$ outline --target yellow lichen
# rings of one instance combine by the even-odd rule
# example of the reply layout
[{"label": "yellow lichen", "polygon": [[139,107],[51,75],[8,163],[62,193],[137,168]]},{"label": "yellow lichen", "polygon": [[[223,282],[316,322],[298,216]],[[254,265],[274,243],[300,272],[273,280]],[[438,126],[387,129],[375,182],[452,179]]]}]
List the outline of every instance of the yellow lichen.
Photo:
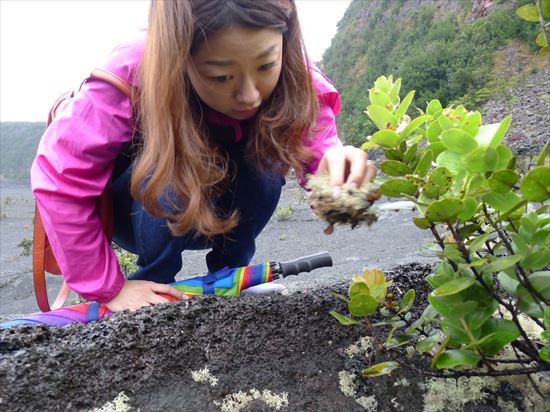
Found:
[{"label": "yellow lichen", "polygon": [[223,412],[237,412],[241,410],[254,400],[260,400],[270,407],[278,410],[284,407],[288,406],[288,394],[284,392],[280,394],[274,394],[265,388],[261,393],[259,390],[253,388],[248,392],[244,392],[240,391],[236,393],[225,396],[222,402],[215,401],[214,404],[220,407]]},{"label": "yellow lichen", "polygon": [[447,379],[431,379],[426,382],[426,391],[424,399],[424,412],[451,411],[462,411],[464,406],[469,402],[477,403],[486,399],[489,396],[485,389],[496,391],[500,384],[494,377],[461,377],[457,379],[445,378]]},{"label": "yellow lichen", "polygon": [[356,375],[344,370],[345,371],[340,371],[338,375],[339,379],[339,387],[341,392],[350,397],[354,398],[356,394],[356,386],[355,381]]},{"label": "yellow lichen", "polygon": [[349,346],[346,350],[346,354],[352,359],[355,355],[364,354],[370,351],[373,347],[373,341],[372,337],[368,336],[364,336],[356,342]]},{"label": "yellow lichen", "polygon": [[356,398],[356,402],[360,404],[364,409],[370,412],[374,412],[377,411],[378,403],[375,398],[375,396],[364,396],[357,399]]},{"label": "yellow lichen", "polygon": [[206,367],[202,369],[197,371],[191,371],[191,375],[193,380],[198,383],[209,383],[212,387],[216,386],[218,382],[218,378],[212,375],[209,370],[208,367]]},{"label": "yellow lichen", "polygon": [[120,392],[114,400],[106,403],[102,407],[93,409],[91,412],[126,412],[131,410],[131,406],[126,403],[130,400],[128,396],[123,393],[125,392]]}]

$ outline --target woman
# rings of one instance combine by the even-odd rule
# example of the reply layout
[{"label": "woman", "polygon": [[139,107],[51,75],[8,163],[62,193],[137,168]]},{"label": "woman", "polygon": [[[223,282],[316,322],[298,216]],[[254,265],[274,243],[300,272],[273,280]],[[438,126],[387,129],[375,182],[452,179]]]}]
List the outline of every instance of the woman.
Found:
[{"label": "woman", "polygon": [[[68,106],[59,113],[42,138],[31,173],[33,190],[51,246],[68,285],[83,297],[106,304],[111,311],[130,310],[167,301],[158,292],[180,297],[181,293],[169,285],[182,266],[181,252],[186,249],[211,249],[206,258],[209,271],[248,264],[255,253],[255,240],[276,208],[286,172],[292,167],[302,179],[306,173],[328,173],[336,193],[343,182],[359,186],[373,178],[376,170],[360,149],[342,146],[336,133],[335,116],[339,109],[339,96],[329,81],[308,60],[303,47],[294,0],[175,0],[151,2],[148,32],[116,48],[104,68],[135,87],[133,102],[113,86],[99,80],[88,80]],[[94,203],[111,178],[115,219],[115,242],[138,256],[139,270],[125,280],[98,218]],[[126,170],[113,172],[123,147],[132,141],[136,153]]]}]

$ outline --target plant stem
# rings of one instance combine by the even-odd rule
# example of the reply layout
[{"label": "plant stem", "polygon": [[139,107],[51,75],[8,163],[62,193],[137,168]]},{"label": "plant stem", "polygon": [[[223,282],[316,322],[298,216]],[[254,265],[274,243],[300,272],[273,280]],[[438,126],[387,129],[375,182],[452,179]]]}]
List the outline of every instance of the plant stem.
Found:
[{"label": "plant stem", "polygon": [[540,0],[536,0],[538,11],[539,17],[539,21],[543,35],[544,38],[547,46],[549,46],[550,44],[549,38],[547,33],[546,31],[544,15],[543,16],[542,1]]}]

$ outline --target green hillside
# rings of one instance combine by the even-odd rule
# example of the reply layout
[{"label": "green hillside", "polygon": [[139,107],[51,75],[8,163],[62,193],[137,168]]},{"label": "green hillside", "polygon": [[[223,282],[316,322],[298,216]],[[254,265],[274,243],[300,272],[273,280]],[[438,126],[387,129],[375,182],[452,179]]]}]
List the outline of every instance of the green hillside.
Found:
[{"label": "green hillside", "polygon": [[0,174],[3,179],[29,179],[30,167],[34,158],[40,138],[44,131],[46,126],[45,122],[0,122]]},{"label": "green hillside", "polygon": [[[493,74],[494,56],[501,47],[511,42],[518,42],[528,45],[534,54],[536,49],[535,40],[538,28],[536,24],[526,22],[516,17],[514,2],[506,0],[487,2],[480,0],[405,0],[382,1],[373,0],[353,0],[339,24],[337,33],[323,57],[322,67],[341,93],[342,109],[338,122],[341,137],[348,143],[358,145],[365,141],[366,136],[374,132],[374,127],[363,113],[368,101],[368,90],[378,76],[391,74],[403,79],[402,90],[416,90],[414,104],[425,109],[426,102],[434,98],[445,104],[459,102],[464,104],[470,109],[478,109],[485,100],[509,84],[505,84]],[[518,0],[516,7],[527,2]]]}]

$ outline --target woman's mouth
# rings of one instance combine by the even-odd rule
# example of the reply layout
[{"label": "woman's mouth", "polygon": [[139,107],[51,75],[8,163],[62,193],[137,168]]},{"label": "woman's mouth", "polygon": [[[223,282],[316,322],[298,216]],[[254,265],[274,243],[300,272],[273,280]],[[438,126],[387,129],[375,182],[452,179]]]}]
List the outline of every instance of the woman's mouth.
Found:
[{"label": "woman's mouth", "polygon": [[258,112],[259,108],[260,107],[256,107],[256,108],[249,110],[239,111],[241,110],[236,110],[233,112],[235,115],[237,117],[241,119],[247,119],[252,117]]}]

